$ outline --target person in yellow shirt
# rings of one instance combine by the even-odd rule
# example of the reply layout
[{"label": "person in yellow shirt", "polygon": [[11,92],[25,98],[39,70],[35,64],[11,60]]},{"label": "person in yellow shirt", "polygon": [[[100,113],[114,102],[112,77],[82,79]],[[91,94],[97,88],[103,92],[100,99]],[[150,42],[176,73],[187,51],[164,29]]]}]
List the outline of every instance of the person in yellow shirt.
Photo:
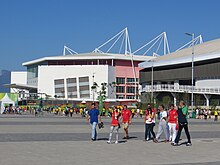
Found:
[{"label": "person in yellow shirt", "polygon": [[141,119],[143,115],[144,114],[142,109],[140,109],[140,115]]},{"label": "person in yellow shirt", "polygon": [[134,108],[131,110],[132,114],[132,118],[134,118],[135,113],[135,109]]},{"label": "person in yellow shirt", "polygon": [[72,117],[74,110],[73,112],[73,108],[70,108],[70,117]]},{"label": "person in yellow shirt", "polygon": [[218,119],[218,111],[216,109],[214,112],[214,117],[215,115],[214,121],[217,121]]}]

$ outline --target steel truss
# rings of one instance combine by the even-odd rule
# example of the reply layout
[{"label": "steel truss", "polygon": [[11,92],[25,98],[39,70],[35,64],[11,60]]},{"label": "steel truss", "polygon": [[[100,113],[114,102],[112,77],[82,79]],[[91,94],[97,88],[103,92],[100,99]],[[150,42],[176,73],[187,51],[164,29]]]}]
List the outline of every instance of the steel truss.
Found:
[{"label": "steel truss", "polygon": [[162,46],[161,45],[163,40],[163,55],[168,54],[170,54],[170,51],[168,42],[166,32],[163,32],[153,39],[136,50],[131,54],[135,54],[140,51],[146,48],[147,46],[148,48],[144,53],[143,55],[145,55],[158,43],[159,43],[155,52],[153,52],[153,56],[158,56],[158,52],[159,50]]},{"label": "steel truss", "polygon": [[66,54],[66,49],[71,55],[75,54],[79,54],[77,52],[68,47],[64,45],[63,52],[63,56],[67,55]]},{"label": "steel truss", "polygon": [[192,40],[179,48],[174,52],[176,52],[182,49],[189,47],[191,47],[193,44],[193,42],[195,46],[196,45],[203,43],[202,35],[197,36],[195,39],[194,37],[194,41]]}]

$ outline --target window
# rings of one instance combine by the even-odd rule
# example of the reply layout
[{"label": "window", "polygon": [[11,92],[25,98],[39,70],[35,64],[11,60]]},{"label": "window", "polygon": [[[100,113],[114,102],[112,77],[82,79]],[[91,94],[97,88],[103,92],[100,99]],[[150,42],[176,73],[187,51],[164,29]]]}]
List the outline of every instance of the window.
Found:
[{"label": "window", "polygon": [[[127,93],[135,93],[135,87],[127,87],[126,90]],[[136,88],[136,94],[138,92],[138,88]]]},{"label": "window", "polygon": [[60,98],[64,98],[65,96],[64,81],[64,79],[56,79],[58,80],[54,80],[55,95],[59,98],[60,96]]},{"label": "window", "polygon": [[126,98],[129,99],[134,99],[134,95],[127,95]]},{"label": "window", "polygon": [[76,78],[68,78],[66,79],[67,87],[67,92],[68,98],[77,98],[77,85]]},{"label": "window", "polygon": [[86,77],[79,77],[79,88],[80,98],[90,98],[90,90],[89,86],[90,88],[89,83],[89,77],[88,76]]},{"label": "window", "polygon": [[116,77],[116,84],[125,84],[125,78],[120,77]]},{"label": "window", "polygon": [[[132,84],[134,84],[135,82],[135,78],[127,78],[127,83]],[[138,82],[138,78],[136,78],[136,83]]]},{"label": "window", "polygon": [[124,93],[125,91],[125,87],[123,86],[116,86],[116,93]]},{"label": "window", "polygon": [[64,79],[56,79],[58,80],[54,80],[54,84],[57,85],[65,84],[64,83]]},{"label": "window", "polygon": [[38,66],[28,66],[27,69],[27,78],[30,79],[38,77]]},{"label": "window", "polygon": [[116,95],[116,99],[124,99],[126,97],[123,95]]}]

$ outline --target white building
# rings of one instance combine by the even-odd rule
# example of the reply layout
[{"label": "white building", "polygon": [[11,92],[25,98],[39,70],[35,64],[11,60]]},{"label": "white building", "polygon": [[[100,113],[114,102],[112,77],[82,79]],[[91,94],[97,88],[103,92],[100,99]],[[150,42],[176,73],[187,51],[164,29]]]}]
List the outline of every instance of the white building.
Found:
[{"label": "white building", "polygon": [[[98,53],[86,53],[84,54],[79,54],[60,56],[46,57],[38,59],[23,63],[23,66],[27,66],[27,85],[31,86],[35,86],[37,89],[37,93],[44,93],[51,96],[51,98],[55,98],[60,99],[81,101],[83,100],[92,101],[97,99],[99,88],[95,91],[91,89],[95,82],[100,88],[102,83],[107,83],[108,85],[107,94],[106,92],[107,97],[106,101],[136,101],[135,98],[138,92],[138,85],[139,69],[138,64],[141,62],[152,59],[152,57],[148,56],[142,56],[134,55],[134,56],[122,54]],[[116,86],[113,86],[112,82],[116,82]]]}]

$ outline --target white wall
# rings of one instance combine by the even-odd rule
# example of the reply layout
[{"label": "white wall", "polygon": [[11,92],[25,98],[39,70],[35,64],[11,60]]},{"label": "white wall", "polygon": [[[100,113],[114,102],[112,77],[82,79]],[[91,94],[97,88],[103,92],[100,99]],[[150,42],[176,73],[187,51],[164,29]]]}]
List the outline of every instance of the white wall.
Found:
[{"label": "white wall", "polygon": [[[114,67],[106,65],[94,65],[74,66],[70,66],[66,65],[68,66],[39,66],[38,75],[38,92],[41,93],[45,93],[54,97],[55,93],[54,88],[54,80],[57,79],[65,79],[65,84],[67,78],[75,78],[89,76],[90,88],[90,90],[93,84],[93,80],[92,76],[94,75],[94,81],[100,86],[101,83],[106,82],[108,83],[115,79],[115,71]],[[90,91],[90,99],[92,99],[92,91]],[[95,98],[97,98],[97,95],[95,95]],[[67,97],[67,92],[66,94],[66,99]],[[108,75],[111,74],[111,76]]]},{"label": "white wall", "polygon": [[220,88],[220,80],[219,79],[215,79],[209,80],[211,79],[207,80],[202,80],[196,81],[196,84],[195,82],[196,87],[203,87],[210,88],[208,87],[213,88]]},{"label": "white wall", "polygon": [[[11,72],[11,84],[15,83],[18,84],[25,84],[26,86],[27,82],[27,72],[25,71],[18,71],[20,72],[17,71],[15,72]],[[11,88],[11,92],[14,92],[13,88],[12,90]]]}]

